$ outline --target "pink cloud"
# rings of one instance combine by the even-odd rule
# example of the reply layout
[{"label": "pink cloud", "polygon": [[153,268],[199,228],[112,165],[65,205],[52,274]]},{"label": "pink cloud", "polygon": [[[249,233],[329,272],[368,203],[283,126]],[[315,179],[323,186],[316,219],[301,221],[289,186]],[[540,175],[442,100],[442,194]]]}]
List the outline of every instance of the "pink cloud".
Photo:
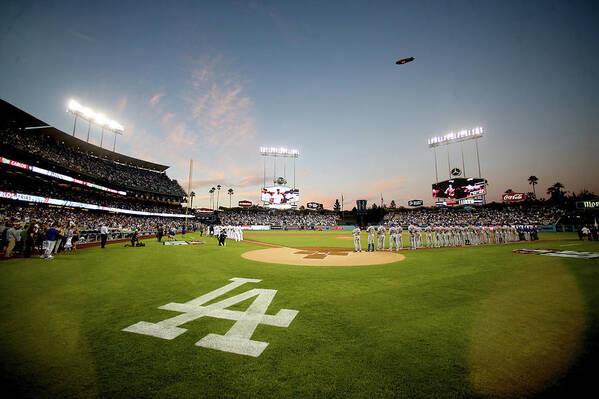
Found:
[{"label": "pink cloud", "polygon": [[382,193],[390,189],[396,189],[404,183],[409,180],[406,178],[400,178],[396,179],[390,179],[380,180],[372,183],[370,191],[378,192]]},{"label": "pink cloud", "polygon": [[149,103],[152,107],[158,104],[160,100],[164,95],[166,93],[157,93],[150,99]]},{"label": "pink cloud", "polygon": [[161,121],[163,126],[168,124],[176,115],[173,113],[168,112],[162,117]]},{"label": "pink cloud", "polygon": [[127,96],[125,96],[121,98],[118,103],[117,108],[119,112],[119,113],[123,113],[124,109],[125,110],[127,103]]}]

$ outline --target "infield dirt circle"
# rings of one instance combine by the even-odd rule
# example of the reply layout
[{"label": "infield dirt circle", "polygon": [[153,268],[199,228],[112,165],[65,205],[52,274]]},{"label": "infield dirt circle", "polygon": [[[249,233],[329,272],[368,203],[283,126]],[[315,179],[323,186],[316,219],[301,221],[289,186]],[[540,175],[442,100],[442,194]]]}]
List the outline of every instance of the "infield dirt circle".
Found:
[{"label": "infield dirt circle", "polygon": [[255,261],[280,264],[308,266],[366,266],[392,263],[404,260],[405,256],[396,252],[386,251],[364,252],[356,252],[343,248],[301,248],[277,247],[247,251],[241,255],[243,258]]}]

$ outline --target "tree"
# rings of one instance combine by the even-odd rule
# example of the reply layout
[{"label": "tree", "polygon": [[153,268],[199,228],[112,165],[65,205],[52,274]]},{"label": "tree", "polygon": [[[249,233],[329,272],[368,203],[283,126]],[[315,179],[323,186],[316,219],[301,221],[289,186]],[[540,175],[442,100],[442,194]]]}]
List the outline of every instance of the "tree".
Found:
[{"label": "tree", "polygon": [[190,207],[193,208],[193,199],[195,196],[196,195],[195,192],[192,191],[190,194]]},{"label": "tree", "polygon": [[528,181],[531,186],[532,184],[533,192],[535,198],[536,200],[536,196],[535,185],[539,184],[538,183],[539,178],[533,175],[528,178]]},{"label": "tree", "polygon": [[219,196],[221,187],[220,183],[218,186],[217,184],[217,206],[216,208],[218,211],[219,207]]},{"label": "tree", "polygon": [[508,188],[505,192],[506,194],[510,194],[514,192],[511,188]]},{"label": "tree", "polygon": [[394,200],[392,200],[390,204],[390,209],[394,209],[396,208],[396,204]]},{"label": "tree", "polygon": [[536,194],[533,192],[527,192],[526,195],[527,200],[532,201],[536,200]]},{"label": "tree", "polygon": [[338,199],[337,198],[334,204],[334,208],[333,206],[334,211],[339,212],[341,208],[341,205]]},{"label": "tree", "polygon": [[214,209],[214,197],[215,187],[213,187],[209,190],[210,198],[210,204],[213,211]]},{"label": "tree", "polygon": [[230,197],[230,209],[231,207],[231,200],[232,196],[234,193],[233,189],[231,188],[228,189],[228,194]]},{"label": "tree", "polygon": [[547,190],[547,194],[551,196],[551,199],[557,200],[561,200],[564,196],[565,192],[562,190],[566,187],[562,184],[563,183],[557,182],[550,186]]}]

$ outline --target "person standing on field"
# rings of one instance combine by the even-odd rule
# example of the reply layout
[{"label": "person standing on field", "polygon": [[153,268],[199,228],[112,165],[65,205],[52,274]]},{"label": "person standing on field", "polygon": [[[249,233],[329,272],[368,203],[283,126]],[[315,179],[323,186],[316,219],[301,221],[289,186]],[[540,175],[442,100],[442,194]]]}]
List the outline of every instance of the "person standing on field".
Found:
[{"label": "person standing on field", "polygon": [[361,252],[361,245],[360,240],[361,230],[359,226],[357,224],[354,229],[352,231],[354,242],[354,248],[355,246],[354,252]]},{"label": "person standing on field", "polygon": [[385,239],[386,229],[384,225],[382,223],[377,230],[378,238],[377,251],[382,250],[384,250]]},{"label": "person standing on field", "polygon": [[370,251],[374,251],[375,230],[375,229],[369,222],[367,229],[366,230],[368,234],[368,248],[367,252]]},{"label": "person standing on field", "polygon": [[104,223],[101,223],[100,233],[101,237],[101,248],[105,248],[105,246],[107,241],[108,233],[108,229]]}]

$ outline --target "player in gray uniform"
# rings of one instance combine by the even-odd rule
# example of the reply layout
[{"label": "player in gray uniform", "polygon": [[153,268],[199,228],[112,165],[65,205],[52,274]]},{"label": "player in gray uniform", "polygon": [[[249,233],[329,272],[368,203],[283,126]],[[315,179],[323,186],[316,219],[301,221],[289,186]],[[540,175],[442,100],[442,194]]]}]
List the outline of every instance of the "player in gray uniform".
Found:
[{"label": "player in gray uniform", "polygon": [[366,232],[368,233],[368,247],[367,252],[370,251],[374,251],[375,230],[375,229],[369,222]]},{"label": "player in gray uniform", "polygon": [[398,230],[396,225],[395,224],[391,224],[389,228],[389,251],[393,251],[394,245],[396,248],[396,250],[399,250],[399,243],[397,240]]},{"label": "player in gray uniform", "polygon": [[415,228],[415,238],[416,248],[421,248],[423,247],[423,243],[422,230],[420,226],[416,225]]},{"label": "player in gray uniform", "polygon": [[360,240],[361,230],[359,226],[357,224],[352,231],[352,232],[354,240],[354,245],[355,249],[354,252],[361,252],[361,244]]},{"label": "player in gray uniform", "polygon": [[382,250],[384,250],[385,240],[386,229],[382,223],[377,230],[378,238],[377,251]]},{"label": "player in gray uniform", "polygon": [[428,225],[425,227],[426,239],[426,247],[428,248],[432,248],[433,246],[432,229],[430,225]]},{"label": "player in gray uniform", "polygon": [[415,226],[412,224],[411,223],[408,227],[409,240],[410,244],[410,249],[412,250],[416,249],[415,246]]},{"label": "player in gray uniform", "polygon": [[398,222],[397,229],[399,247],[402,249],[404,248],[403,245],[403,228],[400,222],[399,224]]}]

